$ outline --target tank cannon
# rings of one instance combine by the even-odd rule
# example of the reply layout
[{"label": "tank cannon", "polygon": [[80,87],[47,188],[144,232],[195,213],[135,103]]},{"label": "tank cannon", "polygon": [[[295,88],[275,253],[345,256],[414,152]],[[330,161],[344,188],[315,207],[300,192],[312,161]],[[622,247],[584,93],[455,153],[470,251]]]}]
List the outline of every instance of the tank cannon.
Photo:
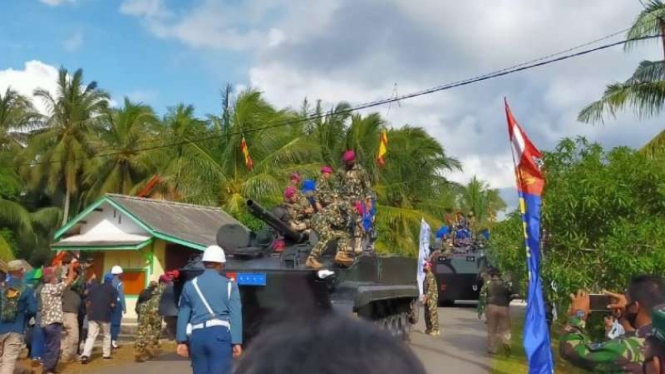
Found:
[{"label": "tank cannon", "polygon": [[[249,212],[267,224],[267,229],[254,232],[239,224],[230,224],[220,227],[217,233],[217,243],[228,253],[224,271],[226,276],[235,280],[239,287],[243,308],[243,328],[245,341],[249,342],[265,325],[282,319],[284,315],[305,317],[314,313],[340,312],[374,321],[398,337],[408,339],[411,324],[416,323],[418,315],[417,302],[419,292],[416,277],[417,263],[415,259],[392,256],[378,256],[372,253],[364,253],[358,256],[353,264],[347,268],[337,267],[334,263],[335,243],[331,243],[322,256],[326,269],[317,271],[304,267],[304,264],[316,238],[292,229],[288,224],[288,215],[283,207],[276,207],[270,212],[251,199],[246,202]],[[179,271],[179,276],[174,282],[170,299],[161,301],[176,304],[185,283],[202,273],[203,265],[198,255]],[[274,249],[277,241],[284,241],[283,249],[279,252]]]}]

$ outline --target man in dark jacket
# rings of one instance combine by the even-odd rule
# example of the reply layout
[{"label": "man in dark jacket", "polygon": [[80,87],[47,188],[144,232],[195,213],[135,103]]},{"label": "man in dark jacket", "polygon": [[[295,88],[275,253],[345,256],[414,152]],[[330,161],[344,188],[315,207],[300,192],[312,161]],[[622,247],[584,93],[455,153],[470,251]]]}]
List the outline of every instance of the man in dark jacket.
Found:
[{"label": "man in dark jacket", "polygon": [[92,286],[88,293],[86,300],[86,305],[88,324],[88,333],[81,359],[82,364],[87,364],[89,359],[96,339],[101,329],[103,335],[103,339],[102,350],[104,359],[111,359],[111,339],[110,326],[112,313],[118,301],[118,291],[112,284],[113,275],[107,274],[104,279],[104,283]]},{"label": "man in dark jacket", "polygon": [[489,272],[490,279],[484,286],[483,292],[487,304],[485,312],[487,323],[488,332],[487,339],[488,351],[491,355],[497,353],[497,346],[499,342],[502,346],[505,354],[510,356],[511,346],[511,326],[509,306],[511,301],[512,293],[512,284],[503,280],[500,276],[498,269],[492,268]]}]

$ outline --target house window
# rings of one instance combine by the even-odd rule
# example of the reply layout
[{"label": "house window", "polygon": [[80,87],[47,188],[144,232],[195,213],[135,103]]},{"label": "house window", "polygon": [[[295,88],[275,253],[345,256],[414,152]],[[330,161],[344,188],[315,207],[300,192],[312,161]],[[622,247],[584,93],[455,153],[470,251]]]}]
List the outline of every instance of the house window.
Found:
[{"label": "house window", "polygon": [[122,276],[122,281],[124,288],[124,294],[127,296],[137,296],[145,289],[146,285],[146,276],[145,271],[139,270],[125,270]]}]

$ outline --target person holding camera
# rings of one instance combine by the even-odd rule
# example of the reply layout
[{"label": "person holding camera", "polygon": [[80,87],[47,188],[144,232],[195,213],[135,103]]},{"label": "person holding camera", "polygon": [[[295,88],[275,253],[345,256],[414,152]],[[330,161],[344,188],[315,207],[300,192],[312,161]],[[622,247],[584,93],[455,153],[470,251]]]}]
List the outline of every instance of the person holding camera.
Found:
[{"label": "person holding camera", "polygon": [[590,298],[588,293],[580,291],[575,295],[571,295],[571,305],[569,319],[560,338],[560,353],[561,357],[576,366],[597,372],[642,374],[643,370],[645,338],[652,332],[652,309],[657,305],[665,302],[665,281],[661,276],[642,275],[634,277],[631,281],[626,294],[606,292],[612,301],[608,307],[621,322],[625,322],[635,329],[620,336],[603,342],[591,342],[585,329],[590,310]]}]

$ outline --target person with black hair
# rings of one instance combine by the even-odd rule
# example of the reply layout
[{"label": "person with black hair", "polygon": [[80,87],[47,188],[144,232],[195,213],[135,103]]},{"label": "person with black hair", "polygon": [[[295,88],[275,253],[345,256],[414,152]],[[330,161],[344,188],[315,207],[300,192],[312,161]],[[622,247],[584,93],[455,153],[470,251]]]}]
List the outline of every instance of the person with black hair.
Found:
[{"label": "person with black hair", "polygon": [[595,343],[590,341],[585,331],[585,325],[590,309],[590,299],[588,293],[580,291],[575,295],[571,295],[572,300],[569,320],[560,339],[560,353],[561,357],[577,366],[598,372],[619,373],[642,373],[645,358],[644,351],[645,338],[652,332],[652,310],[656,305],[665,303],[665,281],[661,276],[641,275],[633,278],[625,295],[617,293],[606,292],[614,300],[608,307],[618,318],[632,326],[636,330],[608,341]]},{"label": "person with black hair", "polygon": [[256,337],[243,359],[239,363],[234,374],[297,374],[306,373],[351,374],[355,373],[372,374],[426,374],[422,364],[406,345],[379,328],[369,323],[332,314],[327,316],[309,317],[305,321],[301,318],[269,327]]}]

